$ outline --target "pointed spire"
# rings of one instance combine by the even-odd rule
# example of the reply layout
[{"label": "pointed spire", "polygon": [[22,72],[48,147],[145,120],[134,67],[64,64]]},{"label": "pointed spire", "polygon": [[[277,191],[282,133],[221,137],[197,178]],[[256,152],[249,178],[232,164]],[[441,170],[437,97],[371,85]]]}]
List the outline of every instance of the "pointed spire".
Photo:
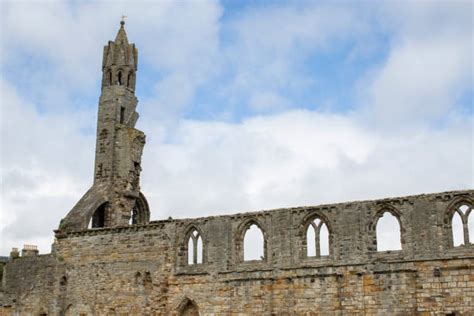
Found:
[{"label": "pointed spire", "polygon": [[126,32],[124,27],[125,21],[123,20],[124,16],[122,16],[122,19],[120,23],[121,25],[119,30],[115,39],[115,43],[116,45],[120,45],[123,44],[128,45],[128,40]]},{"label": "pointed spire", "polygon": [[134,90],[135,86],[135,77],[137,69],[138,51],[133,43],[129,44],[127,36],[124,26],[125,22],[124,20],[125,16],[122,16],[122,19],[120,23],[120,28],[114,41],[109,41],[107,45],[104,47],[102,69],[104,74],[103,77],[102,87],[112,86],[123,83],[130,89]]}]

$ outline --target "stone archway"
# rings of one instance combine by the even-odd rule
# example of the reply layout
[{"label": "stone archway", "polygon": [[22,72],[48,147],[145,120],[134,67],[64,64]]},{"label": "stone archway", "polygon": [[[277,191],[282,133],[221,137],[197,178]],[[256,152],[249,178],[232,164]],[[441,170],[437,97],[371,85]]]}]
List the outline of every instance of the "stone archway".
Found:
[{"label": "stone archway", "polygon": [[178,315],[181,316],[199,316],[199,311],[197,306],[193,301],[188,298],[185,298],[181,303],[178,309]]}]

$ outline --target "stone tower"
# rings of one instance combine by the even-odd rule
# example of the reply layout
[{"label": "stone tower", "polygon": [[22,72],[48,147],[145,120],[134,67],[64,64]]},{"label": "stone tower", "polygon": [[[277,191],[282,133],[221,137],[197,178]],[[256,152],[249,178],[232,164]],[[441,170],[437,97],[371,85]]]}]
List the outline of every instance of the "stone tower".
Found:
[{"label": "stone tower", "polygon": [[140,175],[142,151],[145,143],[145,136],[143,132],[134,128],[139,116],[136,110],[138,100],[135,95],[135,88],[138,54],[134,44],[129,44],[124,26],[123,20],[116,38],[104,47],[102,69],[103,73],[99,103],[95,159],[94,180],[93,185],[61,222],[59,229],[63,231],[75,231],[90,228],[121,226],[132,224],[146,224],[149,220],[149,209],[145,198],[140,191],[139,179]]}]

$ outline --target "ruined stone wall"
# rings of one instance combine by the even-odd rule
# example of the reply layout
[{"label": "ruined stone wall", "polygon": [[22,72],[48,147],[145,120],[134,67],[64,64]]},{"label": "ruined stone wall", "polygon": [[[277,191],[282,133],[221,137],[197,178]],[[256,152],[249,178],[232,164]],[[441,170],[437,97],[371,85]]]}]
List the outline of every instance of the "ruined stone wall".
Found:
[{"label": "ruined stone wall", "polygon": [[[452,247],[451,216],[459,204],[473,205],[474,191],[470,190],[399,198],[286,209],[212,217],[158,221],[145,225],[97,229],[68,233],[58,232],[52,255],[12,259],[6,266],[3,284],[3,312],[24,315],[47,313],[49,315],[140,315],[144,314],[169,315],[185,314],[218,315],[361,315],[404,315],[446,313],[472,315],[474,310],[474,244]],[[402,251],[376,252],[375,223],[385,210],[397,215],[401,224]],[[306,224],[316,216],[325,220],[330,232],[329,256],[306,257]],[[265,238],[265,255],[263,261],[243,261],[243,235],[250,224],[256,224],[263,230]],[[198,230],[203,239],[203,264],[188,265],[187,248],[189,231]]]}]

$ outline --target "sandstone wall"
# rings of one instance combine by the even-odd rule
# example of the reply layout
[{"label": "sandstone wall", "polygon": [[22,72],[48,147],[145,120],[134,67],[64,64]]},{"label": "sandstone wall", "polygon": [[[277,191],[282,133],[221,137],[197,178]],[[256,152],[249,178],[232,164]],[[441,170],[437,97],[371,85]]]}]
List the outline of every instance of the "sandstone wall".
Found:
[{"label": "sandstone wall", "polygon": [[[472,315],[474,310],[474,244],[457,247],[452,246],[451,218],[453,210],[461,204],[473,205],[474,191],[470,190],[372,201],[367,201],[267,211],[224,216],[158,221],[145,225],[97,229],[68,233],[57,231],[54,251],[49,255],[14,259],[6,263],[1,296],[4,314],[25,315],[131,315],[165,315],[192,314],[198,310],[201,315],[381,315],[449,314]],[[401,226],[403,251],[376,252],[375,223],[380,215],[387,210],[398,216]],[[325,219],[330,232],[330,255],[319,258],[306,257],[306,224],[315,216]],[[242,242],[246,226],[257,223],[265,233],[265,258],[261,261],[243,261]],[[187,237],[194,228],[203,236],[204,251],[203,264],[187,265]]]}]

